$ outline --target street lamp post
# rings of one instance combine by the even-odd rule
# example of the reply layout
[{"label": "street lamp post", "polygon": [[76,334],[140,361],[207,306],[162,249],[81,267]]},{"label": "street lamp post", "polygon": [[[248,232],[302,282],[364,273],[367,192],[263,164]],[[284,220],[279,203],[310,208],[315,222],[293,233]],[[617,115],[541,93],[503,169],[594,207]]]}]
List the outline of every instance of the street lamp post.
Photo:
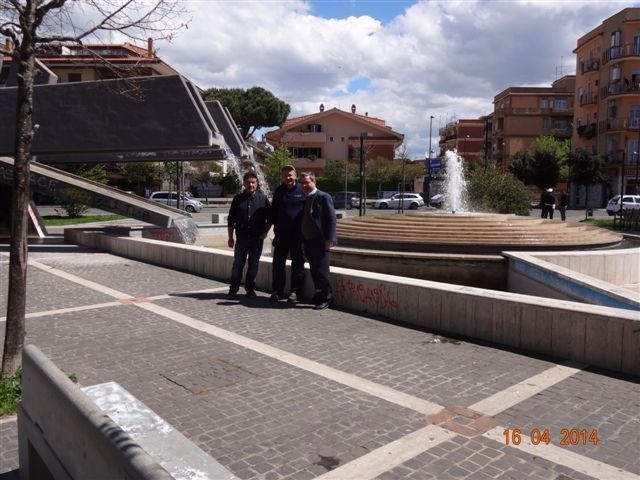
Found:
[{"label": "street lamp post", "polygon": [[360,135],[360,200],[359,216],[364,216],[366,213],[366,190],[365,167],[364,142],[364,138],[369,136],[369,133],[365,132],[361,132]]},{"label": "street lamp post", "polygon": [[621,177],[620,198],[620,202],[619,215],[622,216],[623,212],[623,201],[625,185],[624,186],[625,176],[625,151],[626,150],[622,149],[620,151],[622,160],[621,163]]},{"label": "street lamp post", "polygon": [[462,157],[464,158],[466,153],[466,145],[467,141],[469,138],[469,134],[468,134],[464,136],[463,149]]},{"label": "street lamp post", "polygon": [[433,114],[430,116],[429,139],[429,145],[428,154],[424,157],[426,157],[425,173],[425,179],[423,183],[423,195],[425,198],[425,202],[428,205],[430,197],[430,167],[431,153],[432,131],[432,121],[434,118]]},{"label": "street lamp post", "polygon": [[346,160],[345,163],[345,171],[344,190],[345,190],[344,197],[344,207],[346,211],[347,209],[347,200],[348,192],[347,194],[348,186],[348,160]]}]

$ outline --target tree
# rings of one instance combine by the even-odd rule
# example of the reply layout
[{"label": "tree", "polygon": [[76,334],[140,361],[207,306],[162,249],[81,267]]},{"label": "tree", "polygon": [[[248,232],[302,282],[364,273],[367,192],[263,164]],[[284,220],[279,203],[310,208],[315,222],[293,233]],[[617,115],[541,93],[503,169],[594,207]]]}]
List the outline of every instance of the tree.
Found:
[{"label": "tree", "polygon": [[263,88],[255,86],[247,90],[238,88],[226,89],[220,89],[212,88],[205,91],[204,100],[217,100],[228,109],[245,139],[247,139],[259,128],[276,126],[280,127],[285,121],[290,111],[290,106]]},{"label": "tree", "polygon": [[519,153],[515,155],[512,165],[512,169],[517,178],[522,181],[526,185],[534,185],[541,189],[545,189],[555,186],[561,178],[561,169],[566,162],[570,149],[570,143],[559,140],[552,136],[541,136],[536,139],[525,153]]},{"label": "tree", "polygon": [[204,161],[202,162],[191,162],[198,172],[194,178],[197,183],[204,186],[202,190],[204,194],[205,200],[208,204],[207,187],[213,184],[220,182],[220,176],[222,173],[222,168],[216,161]]},{"label": "tree", "polygon": [[[104,164],[86,164],[73,164],[65,168],[68,172],[95,182],[103,184],[107,183],[106,169]],[[57,197],[57,202],[65,212],[68,217],[78,217],[88,210],[89,206],[84,203],[85,198],[80,198],[76,195],[67,193]]]},{"label": "tree", "polygon": [[325,178],[330,181],[339,184],[344,183],[346,175],[347,182],[358,176],[359,170],[357,165],[344,160],[329,160],[327,163],[324,173]]},{"label": "tree", "polygon": [[273,152],[264,162],[263,172],[272,192],[281,184],[281,170],[285,165],[294,164],[295,159],[290,152],[286,145],[282,145]]},{"label": "tree", "polygon": [[583,149],[578,149],[568,156],[568,164],[570,171],[569,180],[575,184],[585,186],[586,193],[585,198],[585,220],[587,217],[588,199],[589,185],[605,181],[607,177],[605,172],[605,168],[602,159],[599,155],[593,155]]},{"label": "tree", "polygon": [[[1,0],[0,5],[0,36],[11,39],[15,47],[9,54],[18,62],[16,120],[14,151],[14,170],[8,301],[1,378],[12,376],[21,365],[21,356],[24,340],[27,262],[27,232],[31,150],[36,128],[33,123],[33,83],[36,70],[35,65],[36,49],[39,45],[69,43],[81,44],[85,39],[106,32],[120,33],[132,39],[140,40],[151,37],[166,38],[184,25],[179,19],[182,13],[182,3],[177,0],[125,0],[118,2],[110,0],[86,0],[79,2],[68,0]],[[82,27],[78,24],[82,18]]]},{"label": "tree", "polygon": [[486,169],[476,169],[470,174],[468,184],[468,195],[469,201],[474,209],[485,212],[508,213],[514,213],[518,215],[528,215],[530,207],[530,195],[524,184],[494,164],[489,164]]},{"label": "tree", "polygon": [[128,163],[124,163],[119,166],[119,171],[126,181],[128,183],[135,186],[136,193],[140,194],[144,193],[141,185],[147,185],[153,182],[156,178],[160,176],[160,165],[156,162],[130,162]]}]

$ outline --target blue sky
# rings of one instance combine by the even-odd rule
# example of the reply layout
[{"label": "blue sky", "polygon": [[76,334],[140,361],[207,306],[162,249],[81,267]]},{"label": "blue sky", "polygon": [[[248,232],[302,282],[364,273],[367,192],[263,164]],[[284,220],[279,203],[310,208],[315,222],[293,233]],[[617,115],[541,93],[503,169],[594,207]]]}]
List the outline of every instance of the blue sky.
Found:
[{"label": "blue sky", "polygon": [[387,23],[402,13],[409,6],[417,2],[414,1],[398,0],[393,1],[389,0],[315,0],[308,2],[312,5],[311,14],[330,19],[343,19],[352,16],[360,16],[367,15],[377,19],[383,23]]}]

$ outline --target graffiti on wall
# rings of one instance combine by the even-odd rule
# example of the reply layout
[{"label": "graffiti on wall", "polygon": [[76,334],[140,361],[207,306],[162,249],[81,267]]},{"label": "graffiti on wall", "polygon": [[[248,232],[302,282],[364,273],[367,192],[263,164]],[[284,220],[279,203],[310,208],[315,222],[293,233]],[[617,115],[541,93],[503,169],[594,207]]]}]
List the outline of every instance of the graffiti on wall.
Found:
[{"label": "graffiti on wall", "polygon": [[374,306],[379,310],[391,309],[392,310],[397,310],[399,306],[397,301],[393,297],[390,289],[386,284],[380,283],[374,287],[369,287],[361,282],[350,279],[345,279],[339,278],[336,283],[336,290],[335,294],[339,298],[355,300],[362,303]]}]

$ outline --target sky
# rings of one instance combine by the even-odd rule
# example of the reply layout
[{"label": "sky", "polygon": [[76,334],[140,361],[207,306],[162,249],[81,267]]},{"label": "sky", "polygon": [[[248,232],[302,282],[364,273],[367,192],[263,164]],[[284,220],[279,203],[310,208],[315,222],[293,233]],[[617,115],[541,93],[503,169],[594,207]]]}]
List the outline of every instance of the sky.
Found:
[{"label": "sky", "polygon": [[510,86],[548,86],[563,75],[575,73],[576,58],[573,53],[579,37],[601,24],[605,18],[635,4],[628,2],[586,0],[523,1],[363,0],[185,0],[191,18],[188,28],[179,32],[170,42],[160,41],[155,45],[161,58],[202,88],[248,88],[260,85],[291,105],[290,117],[318,112],[320,103],[327,109],[336,107],[349,112],[353,103],[359,113],[384,119],[394,130],[403,134],[410,158],[424,158],[429,146],[430,116],[434,116],[431,129],[432,149],[437,147],[439,127],[460,118],[474,118],[493,112],[493,97]]}]

